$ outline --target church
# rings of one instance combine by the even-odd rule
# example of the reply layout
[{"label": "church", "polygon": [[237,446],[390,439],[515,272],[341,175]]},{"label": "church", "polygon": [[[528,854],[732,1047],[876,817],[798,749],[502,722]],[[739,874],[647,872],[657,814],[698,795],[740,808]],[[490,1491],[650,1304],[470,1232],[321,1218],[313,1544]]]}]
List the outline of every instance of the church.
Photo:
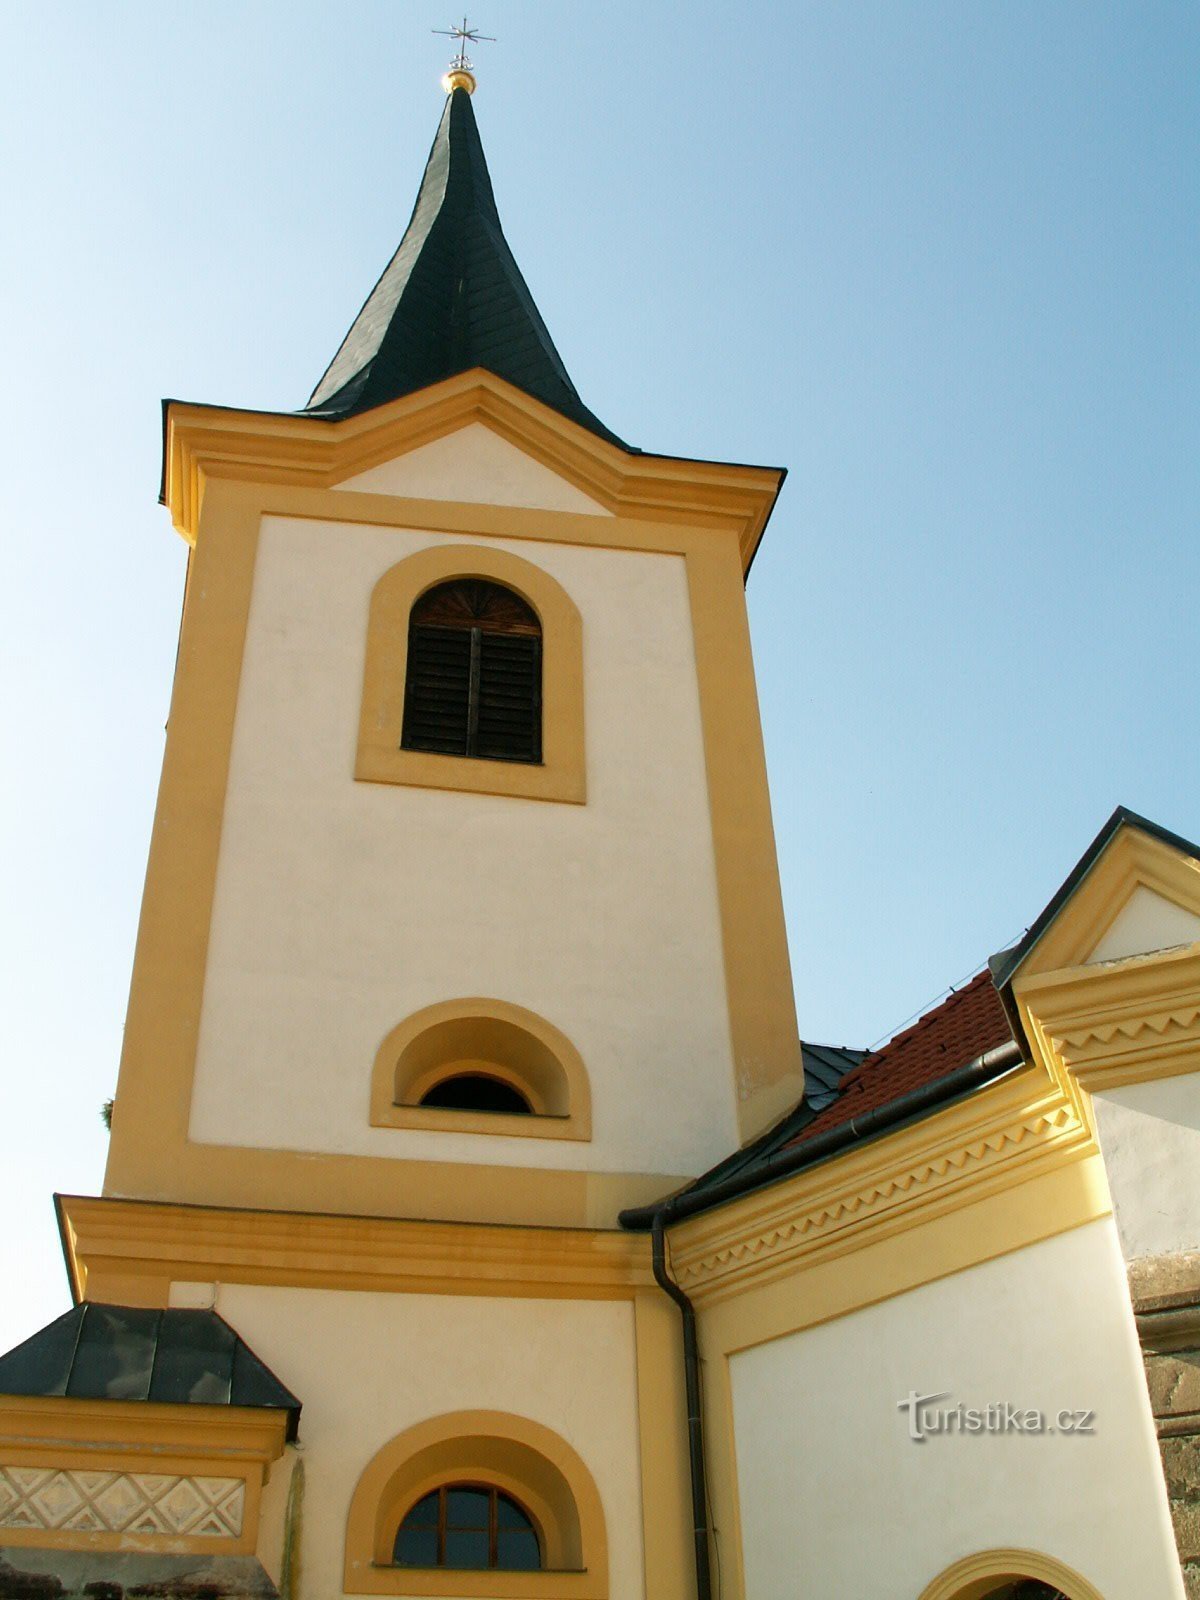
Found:
[{"label": "church", "polygon": [[795,1011],[744,591],[784,478],[780,468],[658,455],[623,442],[580,400],[503,235],[476,120],[472,71],[460,57],[405,235],[302,411],[280,414],[171,400],[164,405],[162,500],[190,552],[175,680],[102,1194],[56,1197],[72,1309],[0,1359],[0,1598],[563,1600],[1185,1600],[1200,1583],[1200,847],[1123,808],[1113,812],[1015,946],[873,1053],[802,1041]]}]

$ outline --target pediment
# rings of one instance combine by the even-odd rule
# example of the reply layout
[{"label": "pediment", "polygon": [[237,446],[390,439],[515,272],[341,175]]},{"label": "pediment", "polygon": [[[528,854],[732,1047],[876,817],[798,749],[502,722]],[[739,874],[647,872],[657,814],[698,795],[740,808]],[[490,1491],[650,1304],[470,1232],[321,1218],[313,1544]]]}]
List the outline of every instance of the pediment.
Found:
[{"label": "pediment", "polygon": [[471,421],[451,432],[349,476],[333,486],[339,490],[392,495],[421,499],[436,499],[608,516],[613,513],[571,482],[479,421]]},{"label": "pediment", "polygon": [[[166,406],[163,495],[179,532],[192,544],[196,538],[205,483],[217,478],[326,491],[337,489],[431,500],[454,495],[471,504],[465,480],[453,481],[457,452],[465,451],[474,471],[523,499],[508,502],[562,514],[604,515],[728,531],[736,535],[744,571],[752,561],[783,479],[782,469],[648,454],[624,448],[603,439],[490,372],[477,368],[382,406],[335,421],[299,414],[251,412],[171,401]],[[438,490],[438,494],[417,494],[417,485]]]},{"label": "pediment", "polygon": [[1128,823],[1116,832],[1063,903],[1020,967],[1022,978],[1066,968],[1101,964],[1136,957],[1200,941],[1200,861],[1168,842]]}]

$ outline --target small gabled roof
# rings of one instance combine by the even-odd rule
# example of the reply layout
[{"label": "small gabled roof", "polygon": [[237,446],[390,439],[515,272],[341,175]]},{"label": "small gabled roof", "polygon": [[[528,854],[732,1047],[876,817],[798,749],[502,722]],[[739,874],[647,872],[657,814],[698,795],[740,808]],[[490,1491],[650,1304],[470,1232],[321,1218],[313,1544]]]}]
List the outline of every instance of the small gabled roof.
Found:
[{"label": "small gabled roof", "polygon": [[355,320],[305,408],[309,415],[335,420],[369,410],[478,366],[487,369],[607,440],[629,449],[582,403],[531,296],[502,231],[469,91],[459,86],[449,93],[411,218],[400,245]]},{"label": "small gabled roof", "polygon": [[288,1439],[295,1437],[302,1405],[216,1311],[178,1308],[156,1309],[82,1302],[0,1358],[0,1395],[232,1406],[283,1410],[288,1413]]},{"label": "small gabled roof", "polygon": [[1125,828],[1133,828],[1195,860],[1200,860],[1200,846],[1119,804],[1115,809],[1044,909],[1016,944],[990,957],[989,966],[997,989],[1005,991],[1022,964],[1056,919],[1066,903],[1098,862],[1117,835]]}]

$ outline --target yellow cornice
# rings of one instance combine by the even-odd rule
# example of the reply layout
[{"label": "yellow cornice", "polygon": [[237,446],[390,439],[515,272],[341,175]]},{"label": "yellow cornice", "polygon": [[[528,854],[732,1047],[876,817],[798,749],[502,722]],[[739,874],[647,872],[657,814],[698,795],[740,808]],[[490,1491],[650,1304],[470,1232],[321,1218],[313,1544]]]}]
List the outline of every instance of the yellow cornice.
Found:
[{"label": "yellow cornice", "polygon": [[90,1400],[67,1397],[0,1396],[0,1451],[10,1460],[14,1452],[53,1451],[56,1459],[65,1451],[73,1456],[81,1452],[122,1462],[122,1470],[154,1470],[154,1462],[165,1456],[195,1458],[212,1463],[257,1463],[264,1466],[283,1454],[289,1414],[279,1409],[159,1403],[133,1400]]},{"label": "yellow cornice", "polygon": [[1077,1083],[1093,1091],[1195,1071],[1200,1061],[1200,947],[1199,943],[1112,962],[1068,967],[1058,971],[1042,972],[1018,980],[1014,990],[1028,1034],[1047,1066],[1069,1093]]},{"label": "yellow cornice", "polygon": [[654,1283],[647,1239],[617,1232],[422,1221],[185,1206],[65,1195],[59,1199],[68,1267],[76,1294],[98,1299],[106,1282],[119,1281],[127,1294],[132,1286],[140,1304],[161,1303],[171,1281],[233,1282],[366,1290],[539,1297],[628,1298]]},{"label": "yellow cornice", "polygon": [[980,1200],[1065,1163],[1083,1160],[1097,1151],[1090,1128],[1070,1098],[1038,1068],[1026,1068],[916,1124],[671,1230],[672,1264],[677,1280],[698,1303],[714,1302],[875,1243],[940,1216],[956,1213]]},{"label": "yellow cornice", "polygon": [[477,368],[361,415],[332,422],[313,417],[241,411],[170,401],[166,413],[164,495],[177,530],[194,545],[206,480],[221,478],[324,489],[478,420],[618,515],[728,529],[736,532],[744,571],[753,557],[783,477],[778,469],[632,454],[582,428],[487,371]]}]

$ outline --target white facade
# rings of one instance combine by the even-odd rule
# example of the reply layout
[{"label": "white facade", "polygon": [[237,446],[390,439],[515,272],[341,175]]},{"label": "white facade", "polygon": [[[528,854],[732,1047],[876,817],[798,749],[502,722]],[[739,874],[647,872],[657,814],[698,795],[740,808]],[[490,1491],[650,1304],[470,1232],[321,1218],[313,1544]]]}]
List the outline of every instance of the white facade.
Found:
[{"label": "white facade", "polygon": [[[347,1515],[358,1479],[377,1451],[406,1429],[442,1414],[474,1409],[513,1413],[551,1429],[579,1454],[597,1485],[607,1532],[610,1593],[614,1600],[645,1600],[643,1558],[634,1315],[629,1301],[506,1298],[358,1292],[222,1285],[215,1306],[256,1349],[280,1352],[281,1375],[303,1400],[302,1457],[305,1467],[304,1594],[321,1598],[341,1594]],[[346,1360],[352,1333],[353,1359]]]},{"label": "white facade", "polygon": [[[939,1573],[966,1556],[993,1549],[1028,1549],[1053,1557],[1087,1578],[1107,1600],[1182,1600],[1183,1588],[1116,1231],[1105,1219],[804,1331],[735,1354],[730,1362],[747,1600],[914,1600]],[[908,1412],[897,1408],[910,1392],[947,1395],[940,1407],[1010,1404],[1055,1418],[1061,1409],[1095,1411],[1094,1434],[977,1434],[908,1438]]]},{"label": "white facade", "polygon": [[[227,789],[189,1137],[212,1144],[617,1172],[699,1172],[739,1142],[714,857],[686,576],[682,557],[523,540],[489,541],[545,568],[582,613],[588,798],[586,806],[353,780],[369,598],[387,568],[415,551],[474,539],[358,524],[266,517],[261,531]],[[368,1117],[371,1069],[382,1038],[421,1007],[476,995],[532,1009],[570,1038],[590,1075],[594,1132],[590,1143],[370,1127]]]}]

